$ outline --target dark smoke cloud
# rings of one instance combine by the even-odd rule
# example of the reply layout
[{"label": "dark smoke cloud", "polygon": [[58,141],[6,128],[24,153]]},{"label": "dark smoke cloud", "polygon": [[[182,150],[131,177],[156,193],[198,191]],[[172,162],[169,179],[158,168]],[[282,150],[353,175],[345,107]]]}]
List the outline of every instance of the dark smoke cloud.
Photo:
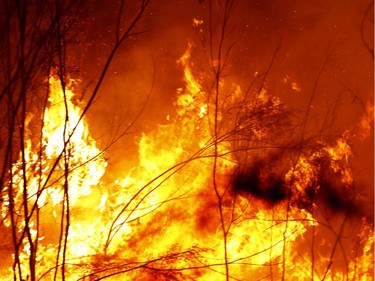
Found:
[{"label": "dark smoke cloud", "polygon": [[261,160],[255,162],[253,167],[249,168],[247,172],[242,172],[236,175],[233,180],[233,189],[234,193],[237,193],[246,197],[255,197],[255,198],[263,201],[271,206],[281,202],[287,199],[289,192],[288,188],[285,183],[283,179],[279,176],[275,174],[265,174],[267,167],[265,161],[259,161]]},{"label": "dark smoke cloud", "polygon": [[[349,217],[358,221],[365,217],[368,222],[373,222],[373,215],[363,207],[364,202],[352,184],[348,185],[343,182],[340,174],[334,172],[329,166],[329,158],[325,156],[315,161],[313,168],[319,170],[317,178],[304,192],[300,191],[293,185],[293,181],[285,181],[285,173],[278,173],[274,170],[274,166],[285,165],[285,161],[281,161],[281,154],[274,154],[262,159],[258,159],[235,173],[232,179],[232,191],[233,195],[239,195],[255,202],[260,202],[265,206],[271,208],[279,204],[286,203],[312,213],[316,213],[316,209],[326,217],[334,215],[345,216]],[[284,171],[294,169],[290,166],[277,169]]]}]

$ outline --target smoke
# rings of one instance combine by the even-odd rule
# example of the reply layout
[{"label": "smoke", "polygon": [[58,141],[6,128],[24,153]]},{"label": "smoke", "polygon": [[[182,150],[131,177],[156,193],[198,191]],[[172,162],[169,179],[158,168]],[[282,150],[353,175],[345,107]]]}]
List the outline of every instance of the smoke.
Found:
[{"label": "smoke", "polygon": [[[314,202],[320,209],[336,215],[346,214],[358,218],[365,214],[372,221],[374,176],[373,153],[373,132],[365,139],[356,138],[360,133],[357,125],[366,113],[365,104],[373,102],[373,60],[369,51],[373,27],[368,18],[368,7],[372,1],[353,2],[347,1],[337,3],[322,1],[307,2],[285,1],[236,1],[228,21],[229,30],[226,34],[224,47],[232,46],[224,70],[225,79],[239,85],[243,91],[249,90],[249,95],[253,95],[264,87],[270,95],[279,97],[293,115],[294,124],[291,128],[294,136],[303,134],[305,140],[322,136],[329,140],[348,130],[353,132],[351,142],[354,156],[351,162],[355,181],[348,191],[333,174],[326,171],[320,173],[315,185],[302,196],[296,196],[294,204],[309,211]],[[188,41],[193,43],[193,62],[195,67],[210,73],[210,53],[217,51],[219,24],[213,22],[211,39],[210,30],[209,1],[154,1],[136,29],[137,34],[129,38],[119,52],[111,66],[110,71],[100,91],[100,98],[91,111],[90,122],[97,139],[110,131],[119,116],[128,125],[152,93],[145,110],[129,135],[112,146],[108,154],[111,164],[120,167],[113,169],[126,170],[130,158],[136,158],[136,144],[141,133],[151,131],[159,124],[165,123],[167,116],[174,113],[175,90],[183,85],[182,70],[175,62],[186,50]],[[247,165],[237,173],[232,181],[233,192],[262,201],[270,207],[292,198],[292,187],[285,182],[285,172],[292,166],[286,162],[280,162],[283,169],[275,170],[272,157],[268,155],[260,159],[256,157],[238,165]],[[116,1],[93,1],[87,25],[89,30],[85,35],[88,43],[81,69],[82,81],[91,81],[97,76],[110,49],[114,36],[112,31],[116,24],[114,15],[118,9]],[[217,1],[214,6],[214,20],[219,20],[223,2]],[[193,27],[193,17],[203,21],[199,28]],[[208,81],[206,87],[212,86]]]},{"label": "smoke", "polygon": [[[327,159],[320,159],[315,165],[319,172],[314,183],[303,192],[298,191],[285,177],[288,170],[293,169],[294,164],[287,152],[265,153],[258,151],[237,163],[240,167],[231,180],[232,194],[239,195],[269,208],[288,202],[302,210],[310,212],[316,211],[317,219],[330,217],[341,218],[348,216],[356,222],[366,217],[368,222],[373,222],[373,188],[374,184],[373,145],[373,132],[364,139],[355,138],[361,134],[358,125],[366,112],[364,104],[373,102],[373,59],[363,40],[361,24],[370,1],[355,2],[347,1],[338,3],[323,1],[306,2],[286,1],[236,1],[229,18],[224,48],[231,47],[223,72],[228,85],[236,84],[251,97],[264,88],[270,96],[276,96],[285,104],[293,122],[289,127],[291,132],[285,132],[286,128],[271,128],[277,142],[281,136],[293,136],[294,141],[304,134],[304,140],[323,137],[326,141],[333,140],[347,130],[352,131],[351,145],[354,155],[351,161],[355,181],[349,186],[344,186],[338,175],[327,169]],[[195,68],[211,75],[210,61],[211,53],[216,54],[219,40],[220,24],[216,22],[210,28],[209,1],[162,1],[153,1],[137,28],[136,34],[127,40],[111,65],[109,73],[101,89],[98,101],[91,110],[90,121],[96,139],[103,137],[121,120],[125,124],[131,122],[150,96],[146,108],[129,133],[115,143],[107,153],[113,177],[136,165],[137,143],[141,134],[152,131],[160,124],[166,123],[167,116],[175,113],[174,105],[176,89],[183,86],[183,73],[176,61],[185,51],[189,42],[193,43],[192,60]],[[89,30],[85,35],[89,43],[83,59],[81,72],[82,80],[88,83],[96,78],[111,47],[114,36],[113,31],[117,6],[117,1],[95,1],[88,24]],[[216,210],[209,199],[207,205],[203,204],[197,224],[198,229],[212,229],[215,225],[209,215]],[[214,20],[221,20],[222,1],[214,1]],[[193,26],[193,18],[204,21],[198,28]],[[374,29],[367,19],[365,23],[366,31]],[[212,81],[205,81],[206,90],[212,88]],[[370,33],[366,32],[365,42],[372,42]]]},{"label": "smoke", "polygon": [[[255,93],[261,87],[265,87],[270,95],[278,96],[294,114],[296,122],[305,122],[305,139],[324,135],[329,139],[341,134],[345,130],[355,131],[365,112],[365,104],[373,101],[373,62],[364,42],[372,42],[369,29],[373,29],[367,18],[369,1],[354,2],[344,1],[339,5],[325,1],[314,2],[276,1],[236,1],[228,22],[230,32],[226,33],[225,46],[232,46],[225,69],[226,78],[246,90],[255,81],[249,94]],[[153,129],[158,124],[165,122],[166,116],[173,113],[175,90],[182,86],[182,71],[175,62],[184,52],[189,40],[193,45],[194,66],[209,72],[210,46],[209,34],[212,27],[214,52],[218,42],[219,22],[222,4],[219,0],[213,5],[215,14],[213,24],[210,28],[209,1],[158,1],[152,4],[136,30],[140,34],[132,36],[120,51],[111,68],[111,72],[100,93],[107,98],[100,100],[92,117],[96,132],[108,131],[112,124],[103,122],[114,112],[126,111],[125,117],[131,120],[143,105],[151,88],[151,99],[134,131],[136,135]],[[282,172],[269,172],[271,159],[253,159],[252,165],[237,175],[233,182],[233,191],[253,196],[272,205],[288,199],[291,195],[290,187],[284,182]],[[81,72],[93,77],[92,69],[97,70],[96,64],[107,55],[113,39],[113,15],[106,2],[93,4],[91,18],[95,18],[90,26],[89,38],[92,46],[87,54],[85,63]],[[352,145],[355,156],[352,162],[357,185],[361,187],[365,206],[373,206],[373,133],[366,140],[352,139]],[[299,206],[310,205],[314,201],[335,213],[360,209],[357,203],[353,203],[353,195],[349,196],[335,180],[330,180],[331,174],[321,174],[318,183],[320,192],[309,198],[310,202],[295,202]],[[113,150],[122,151],[130,145],[128,140],[120,142]],[[199,28],[193,27],[193,17],[204,21]],[[110,1],[110,8],[116,12],[116,1]],[[296,126],[296,135],[300,134],[301,127]],[[263,78],[257,80],[256,74]],[[372,208],[365,213],[372,213]]]},{"label": "smoke", "polygon": [[269,173],[271,164],[269,159],[260,160],[254,161],[254,163],[244,171],[239,172],[234,176],[232,184],[233,188],[233,192],[249,198],[253,197],[257,199],[262,201],[271,207],[272,206],[281,202],[285,200],[289,197],[289,192],[288,188],[281,175],[274,173]]},{"label": "smoke", "polygon": [[319,171],[316,178],[303,190],[296,188],[297,179],[287,180],[285,171],[290,171],[298,168],[292,166],[286,167],[287,163],[283,158],[283,153],[274,153],[264,158],[255,160],[244,168],[235,172],[231,184],[231,189],[233,196],[238,195],[248,199],[250,201],[259,202],[264,206],[268,208],[272,208],[279,204],[288,204],[312,213],[316,213],[316,210],[325,217],[338,216],[345,216],[360,222],[364,218],[369,222],[373,222],[373,217],[371,213],[363,207],[364,203],[363,198],[353,183],[348,185],[343,182],[342,175],[335,173],[329,165],[330,160],[326,155],[314,161],[314,166],[309,169]]}]

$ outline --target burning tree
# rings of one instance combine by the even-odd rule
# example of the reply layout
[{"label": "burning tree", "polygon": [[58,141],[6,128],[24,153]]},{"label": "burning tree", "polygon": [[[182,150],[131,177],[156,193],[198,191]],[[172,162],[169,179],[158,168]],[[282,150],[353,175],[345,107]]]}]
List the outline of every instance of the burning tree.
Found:
[{"label": "burning tree", "polygon": [[[174,109],[162,123],[139,136],[136,164],[120,173],[112,171],[107,155],[111,155],[110,148],[129,131],[145,112],[146,105],[124,126],[113,124],[116,133],[105,146],[93,137],[88,113],[99,99],[99,92],[123,43],[142,34],[136,27],[147,13],[158,8],[143,0],[132,4],[121,1],[116,9],[111,47],[89,95],[80,88],[78,80],[71,79],[76,73],[78,26],[83,26],[88,18],[82,3],[65,1],[18,3],[2,2],[1,24],[5,27],[2,32],[3,76],[0,99],[1,105],[1,171],[0,185],[1,229],[0,252],[4,261],[0,268],[1,274],[11,280],[231,280],[298,280],[371,280],[373,268],[373,233],[371,217],[362,206],[352,162],[353,152],[350,144],[359,134],[346,128],[338,133],[327,134],[337,116],[339,96],[317,133],[309,122],[311,111],[322,77],[338,46],[334,47],[325,58],[314,82],[306,108],[296,113],[268,85],[284,42],[279,40],[264,71],[259,72],[242,84],[230,75],[235,69],[235,19],[245,4],[238,0],[195,2],[206,16],[192,18],[193,25],[202,41],[188,41],[187,49],[176,62],[182,73],[182,83],[174,97]],[[360,123],[361,132],[373,129],[370,104]],[[301,92],[300,85],[288,76],[283,79],[296,92]],[[154,77],[151,89],[158,88]],[[364,49],[371,49],[367,42]]]}]

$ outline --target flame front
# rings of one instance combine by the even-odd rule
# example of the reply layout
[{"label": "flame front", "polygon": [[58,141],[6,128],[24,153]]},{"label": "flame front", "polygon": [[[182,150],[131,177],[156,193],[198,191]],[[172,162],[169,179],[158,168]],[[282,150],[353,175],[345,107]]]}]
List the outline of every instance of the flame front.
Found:
[{"label": "flame front", "polygon": [[[285,107],[279,99],[270,95],[264,89],[252,100],[247,100],[238,85],[220,85],[222,92],[229,92],[215,103],[200,79],[204,74],[195,75],[190,58],[192,47],[177,61],[184,69],[184,88],[178,89],[175,103],[176,113],[149,134],[143,134],[139,142],[139,164],[113,181],[107,183],[103,175],[110,172],[102,153],[89,133],[89,128],[79,107],[73,103],[74,97],[72,87],[63,89],[59,80],[51,77],[49,104],[44,113],[41,141],[33,139],[30,132],[23,162],[22,155],[12,168],[12,178],[3,194],[1,214],[8,233],[13,227],[16,238],[22,242],[19,249],[24,280],[30,273],[30,261],[37,257],[37,280],[65,279],[70,280],[98,280],[103,277],[112,280],[282,280],[371,280],[373,268],[373,232],[365,220],[351,248],[342,246],[345,220],[338,232],[326,218],[319,206],[329,182],[320,180],[327,177],[336,178],[344,192],[349,192],[354,183],[349,161],[351,154],[347,133],[330,143],[322,139],[317,141],[313,148],[303,151],[297,149],[289,161],[283,156],[274,157],[289,166],[282,174],[271,165],[260,168],[266,162],[257,159],[275,154],[268,148],[262,149],[273,135],[272,119],[287,123]],[[13,275],[11,265],[16,261],[9,258],[1,269],[1,275],[10,280]],[[213,134],[215,118],[220,122],[218,134]],[[323,240],[328,231],[335,239]],[[219,115],[215,115],[215,105],[220,108]],[[24,232],[32,233],[32,237],[26,238]],[[213,176],[217,187],[213,187]]]}]

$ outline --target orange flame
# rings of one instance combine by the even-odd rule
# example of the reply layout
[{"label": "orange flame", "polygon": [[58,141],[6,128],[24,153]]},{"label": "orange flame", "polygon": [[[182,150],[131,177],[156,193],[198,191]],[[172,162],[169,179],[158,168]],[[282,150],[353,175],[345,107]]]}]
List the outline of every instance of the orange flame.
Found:
[{"label": "orange flame", "polygon": [[[51,232],[66,214],[66,207],[70,208],[70,224],[66,245],[66,280],[94,280],[105,277],[111,280],[225,280],[226,266],[231,278],[237,280],[280,279],[295,280],[370,280],[373,267],[373,231],[364,220],[355,243],[358,252],[341,267],[331,267],[333,256],[310,252],[311,248],[327,246],[326,241],[315,242],[316,233],[331,226],[317,218],[315,201],[309,208],[295,202],[310,202],[311,187],[316,194],[322,187],[319,178],[326,167],[319,164],[324,162],[348,189],[354,182],[349,163],[352,153],[348,143],[349,135],[345,134],[330,146],[320,142],[312,152],[300,154],[297,160],[283,175],[282,182],[288,189],[287,195],[276,204],[265,204],[259,197],[232,191],[232,178],[241,164],[235,156],[233,139],[239,142],[241,152],[243,139],[256,144],[267,139],[272,130],[267,118],[284,115],[282,101],[262,90],[254,102],[250,102],[240,108],[239,118],[234,121],[229,112],[236,103],[244,100],[241,89],[237,84],[231,88],[231,93],[217,102],[222,111],[218,116],[221,126],[217,140],[213,136],[213,104],[200,78],[205,74],[196,75],[190,58],[192,49],[190,45],[178,62],[184,69],[184,87],[177,91],[175,117],[168,117],[168,124],[158,126],[150,134],[142,134],[139,144],[139,164],[127,173],[118,176],[116,181],[107,184],[103,178],[108,167],[102,153],[91,136],[85,119],[81,119],[82,110],[72,102],[74,94],[71,88],[62,89],[59,81],[51,77],[49,105],[44,112],[41,149],[38,154],[37,144],[30,134],[26,148],[26,169],[22,169],[22,158],[14,164],[12,182],[6,189],[14,188],[19,220],[17,226],[18,236],[25,230],[23,186],[27,184],[27,206],[31,207],[36,204],[39,214],[30,213],[32,241],[38,241],[37,255],[37,277],[46,280],[53,278],[54,268],[63,262],[59,248],[59,236]],[[22,247],[20,257],[24,279],[29,273],[28,262],[32,257],[31,242],[22,238]],[[7,228],[11,227],[9,204],[2,204],[1,214]],[[212,176],[216,177],[223,196],[219,201],[212,186]],[[12,268],[0,268],[0,273],[8,279],[12,278]],[[213,160],[217,156],[217,174],[212,175]],[[10,202],[9,194],[5,192],[2,201]],[[218,154],[214,154],[214,142],[217,142]],[[63,191],[68,183],[68,195]],[[69,195],[69,207],[65,197]],[[25,172],[27,183],[22,179]]]}]

